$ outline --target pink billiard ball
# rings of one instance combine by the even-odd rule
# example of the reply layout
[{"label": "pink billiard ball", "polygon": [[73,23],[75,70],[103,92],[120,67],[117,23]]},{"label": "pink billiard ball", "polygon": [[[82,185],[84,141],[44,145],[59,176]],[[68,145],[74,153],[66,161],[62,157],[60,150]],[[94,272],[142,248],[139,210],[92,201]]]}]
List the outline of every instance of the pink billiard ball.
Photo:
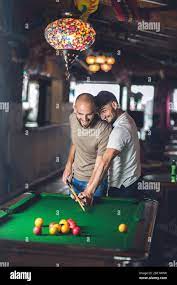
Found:
[{"label": "pink billiard ball", "polygon": [[73,235],[79,235],[80,233],[80,228],[81,227],[77,226],[73,228],[72,231]]},{"label": "pink billiard ball", "polygon": [[72,229],[76,226],[76,222],[73,220],[72,219],[68,219],[67,221],[69,225],[70,229]]},{"label": "pink billiard ball", "polygon": [[78,225],[73,221],[71,221],[69,225],[70,227],[70,229],[72,229],[76,227]]},{"label": "pink billiard ball", "polygon": [[40,227],[34,227],[33,229],[33,233],[36,235],[41,235],[42,231],[42,228]]},{"label": "pink billiard ball", "polygon": [[68,221],[67,222],[69,223],[73,221],[74,220],[70,218],[66,220]]}]

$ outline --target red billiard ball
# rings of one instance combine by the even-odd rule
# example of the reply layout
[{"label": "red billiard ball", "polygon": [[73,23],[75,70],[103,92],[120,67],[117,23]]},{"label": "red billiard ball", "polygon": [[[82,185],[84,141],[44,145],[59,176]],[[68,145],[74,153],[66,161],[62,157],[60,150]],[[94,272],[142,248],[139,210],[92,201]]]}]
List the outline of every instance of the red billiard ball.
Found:
[{"label": "red billiard ball", "polygon": [[67,220],[67,221],[71,230],[73,228],[76,226],[76,222],[74,220],[70,219]]},{"label": "red billiard ball", "polygon": [[80,233],[80,228],[81,227],[77,226],[73,228],[72,231],[73,235],[79,235]]},{"label": "red billiard ball", "polygon": [[33,229],[33,233],[36,235],[40,235],[42,232],[42,228],[40,227],[34,227]]},{"label": "red billiard ball", "polygon": [[66,220],[68,221],[67,222],[69,223],[73,221],[74,220],[70,218]]},{"label": "red billiard ball", "polygon": [[76,227],[77,226],[76,222],[72,221],[71,223],[70,221],[70,229],[72,229]]}]

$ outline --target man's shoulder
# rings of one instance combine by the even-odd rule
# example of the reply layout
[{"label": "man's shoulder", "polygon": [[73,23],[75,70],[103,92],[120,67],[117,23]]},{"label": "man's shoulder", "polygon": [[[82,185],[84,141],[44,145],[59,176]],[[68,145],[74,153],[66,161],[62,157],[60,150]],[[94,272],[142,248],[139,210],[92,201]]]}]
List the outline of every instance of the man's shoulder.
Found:
[{"label": "man's shoulder", "polygon": [[72,124],[76,122],[77,122],[76,116],[74,112],[72,112],[69,116],[69,120],[70,124]]},{"label": "man's shoulder", "polygon": [[102,120],[99,118],[98,117],[97,123],[97,127],[101,129],[99,130],[107,130],[105,129],[109,130],[112,130],[112,128],[111,124],[107,123],[107,122]]},{"label": "man's shoulder", "polygon": [[126,127],[126,125],[118,125],[114,127],[111,133],[111,136],[112,138],[115,137],[119,139],[119,138],[121,139],[125,139],[125,138],[127,139],[131,137],[131,133],[129,129],[129,128]]},{"label": "man's shoulder", "polygon": [[121,131],[131,132],[135,131],[136,128],[137,130],[136,124],[133,118],[126,112],[124,112],[122,117],[121,118],[121,119],[115,126],[116,129]]},{"label": "man's shoulder", "polygon": [[69,120],[73,119],[74,117],[75,119],[75,113],[73,111],[69,116]]},{"label": "man's shoulder", "polygon": [[131,115],[126,112],[127,125],[130,125],[132,127],[136,127],[136,124],[134,119]]}]

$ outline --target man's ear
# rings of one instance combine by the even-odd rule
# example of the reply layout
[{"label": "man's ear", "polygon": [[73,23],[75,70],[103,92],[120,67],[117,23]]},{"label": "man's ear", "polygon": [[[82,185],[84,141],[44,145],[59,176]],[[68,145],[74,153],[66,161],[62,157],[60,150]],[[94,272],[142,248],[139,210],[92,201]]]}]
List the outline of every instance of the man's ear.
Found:
[{"label": "man's ear", "polygon": [[115,101],[114,100],[111,104],[114,109],[115,110],[119,109],[119,106],[117,102]]}]

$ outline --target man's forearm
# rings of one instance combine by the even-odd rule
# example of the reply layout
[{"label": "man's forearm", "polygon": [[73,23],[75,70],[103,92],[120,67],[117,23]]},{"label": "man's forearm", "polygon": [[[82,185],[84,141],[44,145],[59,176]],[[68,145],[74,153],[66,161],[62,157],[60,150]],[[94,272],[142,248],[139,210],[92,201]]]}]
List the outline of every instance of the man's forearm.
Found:
[{"label": "man's forearm", "polygon": [[113,158],[120,154],[120,153],[118,150],[110,148],[107,148],[107,149],[100,161],[98,162],[97,167],[94,171],[94,176],[93,174],[92,180],[88,185],[86,189],[86,191],[90,193],[91,194],[93,194],[100,183],[103,179],[108,170],[110,165]]},{"label": "man's forearm", "polygon": [[86,190],[91,193],[93,194],[98,186],[100,184],[104,177],[107,172],[107,171],[109,167],[109,163],[104,161],[103,159],[97,168],[94,172],[92,177],[92,181],[91,178],[88,184],[88,186]]},{"label": "man's forearm", "polygon": [[96,173],[97,169],[99,166],[103,158],[103,156],[97,156],[95,164],[94,169],[90,178],[88,184],[89,185],[92,183]]},{"label": "man's forearm", "polygon": [[66,168],[68,165],[69,167],[72,166],[73,162],[74,162],[75,152],[75,146],[73,143],[70,148],[70,149],[67,162],[66,164]]},{"label": "man's forearm", "polygon": [[87,185],[91,185],[91,184],[93,181],[95,175],[95,171],[93,171],[91,176],[89,180]]}]

